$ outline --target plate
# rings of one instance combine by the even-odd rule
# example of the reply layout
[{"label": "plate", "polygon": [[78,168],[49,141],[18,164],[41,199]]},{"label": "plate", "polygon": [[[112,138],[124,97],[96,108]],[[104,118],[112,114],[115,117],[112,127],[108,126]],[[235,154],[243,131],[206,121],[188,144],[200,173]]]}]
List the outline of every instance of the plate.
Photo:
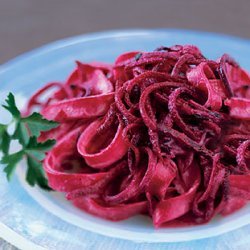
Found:
[{"label": "plate", "polygon": [[[60,245],[59,238],[67,239],[67,243],[80,244],[78,238],[69,234],[70,227],[75,232],[83,232],[87,235],[89,231],[110,237],[139,242],[171,242],[186,241],[216,236],[250,224],[250,205],[227,217],[217,217],[208,224],[183,228],[168,228],[155,230],[149,218],[141,215],[119,222],[111,222],[90,215],[72,206],[69,202],[65,200],[62,194],[45,192],[37,188],[31,188],[25,184],[22,168],[19,168],[18,175],[10,185],[6,182],[4,174],[0,172],[0,185],[3,189],[0,194],[0,233],[2,223],[23,238],[41,245],[52,244],[48,239],[52,238]],[[180,30],[125,30],[121,31],[112,31],[97,33],[75,37],[56,42],[22,55],[0,67],[0,98],[5,97],[7,92],[11,91],[20,96],[19,101],[23,103],[23,98],[29,96],[37,89],[46,83],[53,80],[64,80],[74,67],[74,60],[112,62],[122,52],[133,50],[152,50],[162,45],[169,46],[175,44],[193,44],[198,46],[207,57],[215,59],[225,53],[229,53],[245,68],[250,70],[250,42],[242,39],[229,36],[209,33]],[[65,230],[56,228],[63,225]]]}]

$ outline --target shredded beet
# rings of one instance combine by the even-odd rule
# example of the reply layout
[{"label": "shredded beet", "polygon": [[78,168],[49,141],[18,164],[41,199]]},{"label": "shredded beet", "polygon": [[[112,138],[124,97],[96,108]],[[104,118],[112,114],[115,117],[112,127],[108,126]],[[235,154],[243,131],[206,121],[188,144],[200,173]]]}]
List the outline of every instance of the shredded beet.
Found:
[{"label": "shredded beet", "polygon": [[[57,145],[47,154],[44,164],[50,186],[55,190],[66,193],[66,197],[76,206],[92,214],[111,220],[122,220],[139,213],[148,214],[152,219],[155,227],[204,223],[210,221],[216,214],[227,215],[243,207],[250,198],[250,76],[228,55],[224,55],[217,61],[207,60],[197,47],[188,45],[182,46],[178,45],[171,47],[161,47],[152,52],[131,52],[120,55],[113,65],[101,63],[85,63],[77,62],[77,66],[66,82],[55,82],[47,84],[30,98],[27,108],[27,114],[37,107],[45,118],[60,122],[60,127],[44,133],[38,138],[42,141],[51,138],[57,139]],[[42,98],[45,93],[48,97]]]}]

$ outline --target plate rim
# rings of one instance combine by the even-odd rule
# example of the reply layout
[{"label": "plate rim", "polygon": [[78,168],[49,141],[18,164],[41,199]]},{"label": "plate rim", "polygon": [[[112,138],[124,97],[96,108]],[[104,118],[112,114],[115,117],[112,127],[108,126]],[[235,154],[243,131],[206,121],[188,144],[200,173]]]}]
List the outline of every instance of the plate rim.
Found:
[{"label": "plate rim", "polygon": [[5,223],[0,222],[0,226],[1,238],[13,245],[17,248],[23,250],[32,249],[41,250],[45,250],[47,249],[27,239],[19,234],[9,227],[4,224]]},{"label": "plate rim", "polygon": [[[227,222],[223,224],[219,224],[216,228],[212,228],[206,229],[201,228],[199,229],[202,233],[200,234],[196,232],[195,237],[192,236],[193,232],[188,232],[188,226],[187,231],[175,232],[169,234],[165,232],[160,234],[157,228],[153,233],[148,233],[136,232],[128,233],[128,230],[124,229],[110,228],[110,230],[106,230],[107,226],[93,222],[90,220],[84,220],[85,225],[77,223],[77,220],[80,220],[78,216],[73,214],[65,209],[60,207],[60,205],[53,201],[44,194],[47,192],[42,190],[37,187],[32,187],[28,185],[25,180],[25,175],[23,170],[22,172],[22,167],[17,169],[16,174],[19,182],[22,187],[34,201],[35,201],[49,213],[52,214],[61,220],[84,230],[101,235],[108,237],[119,239],[128,240],[138,243],[168,243],[189,242],[189,241],[205,239],[215,237],[230,232],[247,225],[250,224],[250,213],[242,216],[244,218],[239,218],[232,222]],[[229,230],[227,226],[228,223],[233,224]],[[146,234],[150,234],[149,238],[144,237]],[[83,213],[88,214],[84,210]],[[60,212],[60,217],[57,212]],[[206,234],[204,236],[204,229]],[[180,236],[177,238],[176,236]]]},{"label": "plate rim", "polygon": [[130,36],[135,35],[139,35],[149,33],[159,33],[163,32],[172,33],[182,33],[183,35],[188,34],[198,35],[211,37],[232,40],[230,41],[243,43],[250,46],[250,39],[246,38],[240,37],[233,35],[216,32],[205,31],[193,29],[164,28],[154,28],[150,29],[138,28],[132,28],[130,29],[113,29],[101,31],[85,33],[83,34],[67,37],[50,42],[37,47],[19,54],[13,58],[10,59],[0,65],[0,75],[5,72],[8,68],[13,66],[21,61],[26,60],[28,56],[28,58],[47,52],[64,47],[65,45],[67,46],[78,43],[78,42],[96,40],[100,39],[114,37],[112,38],[128,35]]},{"label": "plate rim", "polygon": [[[181,29],[163,28],[158,29],[120,29],[89,33],[84,34],[70,37],[62,39],[55,41],[21,54],[14,58],[0,65],[0,76],[13,67],[17,64],[21,63],[26,60],[40,55],[41,54],[50,52],[51,50],[55,50],[63,47],[86,41],[97,40],[105,38],[113,38],[123,36],[127,36],[147,34],[155,34],[164,32],[172,34],[177,33],[185,35],[186,34],[192,34],[196,36],[206,36],[210,38],[214,38],[230,40],[232,42],[243,44],[250,46],[250,40],[248,39],[235,36],[217,33],[213,32],[201,31],[189,29]],[[119,238],[128,240],[132,240],[136,242],[175,242],[180,242],[193,240],[195,239],[173,240],[164,240],[157,238],[154,240],[151,239],[147,241],[147,239],[142,240],[136,240],[139,238],[118,237],[116,234],[115,238]],[[210,235],[203,236],[194,238],[199,239],[212,237],[217,236],[236,229],[243,226],[248,224],[248,223],[241,225],[235,225],[232,229]],[[109,237],[114,237],[114,235],[110,235],[95,231],[92,231]],[[24,189],[30,194],[28,190],[24,187]],[[83,228],[86,230],[91,231],[90,229]],[[43,207],[41,203],[37,202]],[[34,199],[32,195],[30,196]],[[18,235],[18,233],[14,232]],[[1,229],[1,223],[0,226]]]}]

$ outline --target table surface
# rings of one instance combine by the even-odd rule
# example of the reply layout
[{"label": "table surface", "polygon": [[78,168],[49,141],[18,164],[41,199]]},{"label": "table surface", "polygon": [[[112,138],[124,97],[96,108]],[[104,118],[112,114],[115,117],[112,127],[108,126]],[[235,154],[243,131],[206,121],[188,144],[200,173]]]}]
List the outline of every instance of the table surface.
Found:
[{"label": "table surface", "polygon": [[[58,39],[85,33],[103,30],[127,28],[178,28],[202,30],[229,34],[243,37],[250,38],[250,17],[249,13],[250,9],[250,0],[209,0],[191,0],[187,1],[183,0],[139,0],[135,1],[131,0],[122,1],[112,0],[75,0],[71,1],[65,0],[0,0],[0,64],[24,52]],[[0,249],[16,249],[2,240],[0,241]]]},{"label": "table surface", "polygon": [[0,64],[24,52],[52,41],[67,37],[90,32],[112,29],[129,28],[179,28],[203,30],[230,34],[238,36],[250,38],[250,18],[249,14],[250,8],[250,0],[188,0],[135,0],[118,1],[114,0],[74,0],[70,1],[66,0],[0,0]]}]

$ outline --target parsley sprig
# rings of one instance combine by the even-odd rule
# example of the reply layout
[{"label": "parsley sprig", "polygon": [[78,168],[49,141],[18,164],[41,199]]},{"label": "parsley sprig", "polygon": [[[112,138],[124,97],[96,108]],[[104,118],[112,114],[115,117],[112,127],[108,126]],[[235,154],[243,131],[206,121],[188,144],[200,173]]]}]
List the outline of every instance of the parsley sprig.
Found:
[{"label": "parsley sprig", "polygon": [[[55,140],[48,140],[44,142],[38,142],[37,138],[39,137],[41,131],[47,131],[58,126],[58,123],[44,119],[39,113],[35,112],[27,117],[22,117],[20,112],[16,105],[15,99],[13,94],[9,92],[9,94],[5,101],[6,102],[2,107],[9,111],[12,116],[12,121],[8,124],[0,124],[0,151],[3,155],[0,163],[5,165],[4,171],[6,174],[8,180],[10,180],[13,175],[18,164],[21,160],[26,160],[27,163],[26,180],[31,186],[37,185],[42,188],[46,190],[51,190],[48,185],[47,180],[43,171],[42,162],[45,157],[45,153],[55,144]],[[10,144],[12,140],[17,140],[21,146],[20,150],[14,153],[9,153],[10,149]],[[11,135],[8,131],[8,128],[14,125],[14,131]]]}]

